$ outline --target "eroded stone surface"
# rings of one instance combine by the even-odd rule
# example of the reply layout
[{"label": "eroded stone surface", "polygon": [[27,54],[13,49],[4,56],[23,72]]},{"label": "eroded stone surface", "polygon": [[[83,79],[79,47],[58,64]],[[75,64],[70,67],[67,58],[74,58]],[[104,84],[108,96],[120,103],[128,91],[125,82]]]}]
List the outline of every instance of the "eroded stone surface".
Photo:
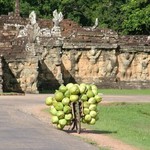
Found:
[{"label": "eroded stone surface", "polygon": [[32,93],[37,93],[41,90],[50,89],[63,83],[74,82],[79,82],[94,83],[102,88],[150,88],[150,40],[149,36],[121,36],[110,29],[100,29],[96,27],[93,29],[88,30],[69,20],[63,20],[63,16],[61,12],[59,14],[56,10],[53,14],[53,20],[36,20],[36,15],[33,11],[29,16],[29,19],[24,19],[14,13],[10,13],[6,16],[0,16],[0,55],[4,57],[3,68],[1,72],[3,72],[3,83],[0,84],[4,91],[22,91]]}]

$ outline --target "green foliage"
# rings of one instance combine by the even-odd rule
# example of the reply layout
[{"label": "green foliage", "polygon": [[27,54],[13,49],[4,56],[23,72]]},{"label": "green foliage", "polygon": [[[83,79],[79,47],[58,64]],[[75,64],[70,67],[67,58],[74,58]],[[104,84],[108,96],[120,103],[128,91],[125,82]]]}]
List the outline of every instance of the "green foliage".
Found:
[{"label": "green foliage", "polygon": [[[150,34],[150,5],[149,0],[94,0],[91,1],[87,0],[33,0],[35,1],[27,0],[20,0],[21,15],[24,17],[28,17],[29,13],[33,10],[35,11],[39,19],[40,18],[46,18],[50,19],[53,17],[52,14],[55,9],[58,9],[58,11],[62,11],[64,18],[68,18],[78,23],[83,26],[93,26],[96,18],[100,19],[99,20],[99,27],[110,28],[122,34]],[[14,4],[15,0],[14,1],[6,0],[0,0],[0,14],[6,14],[9,12],[14,10]]]},{"label": "green foliage", "polygon": [[0,14],[8,14],[8,12],[12,12],[13,11],[14,3],[13,1],[5,0],[0,0]]},{"label": "green foliage", "polygon": [[141,0],[137,1],[135,0],[131,0],[126,4],[122,5],[122,8],[121,8],[123,15],[123,19],[124,17],[122,24],[122,32],[126,34],[145,34],[149,35],[150,33],[150,7],[149,0]]},{"label": "green foliage", "polygon": [[33,0],[35,1],[27,0],[21,0],[20,4],[21,10],[21,15],[25,17],[27,17],[28,16],[30,12],[34,10],[39,18],[52,18],[52,12],[56,9],[58,8],[58,4],[59,4],[57,0]]}]

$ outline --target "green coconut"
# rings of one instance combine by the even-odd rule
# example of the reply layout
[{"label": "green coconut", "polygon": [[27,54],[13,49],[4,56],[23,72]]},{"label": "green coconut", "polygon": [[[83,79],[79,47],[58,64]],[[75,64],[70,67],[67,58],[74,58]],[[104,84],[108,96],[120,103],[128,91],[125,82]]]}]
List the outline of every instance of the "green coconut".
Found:
[{"label": "green coconut", "polygon": [[59,102],[61,102],[64,97],[63,93],[59,91],[56,91],[54,95],[55,100]]},{"label": "green coconut", "polygon": [[49,96],[51,97],[47,97],[45,101],[45,104],[49,106],[53,104],[53,97]]},{"label": "green coconut", "polygon": [[59,121],[59,120],[58,116],[52,116],[52,118],[51,119],[53,124],[57,124]]}]

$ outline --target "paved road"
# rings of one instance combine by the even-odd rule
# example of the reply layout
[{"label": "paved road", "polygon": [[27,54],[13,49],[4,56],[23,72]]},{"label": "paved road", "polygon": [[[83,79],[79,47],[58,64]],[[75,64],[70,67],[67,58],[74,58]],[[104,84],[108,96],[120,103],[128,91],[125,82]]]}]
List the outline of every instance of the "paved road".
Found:
[{"label": "paved road", "polygon": [[44,123],[30,115],[19,111],[19,106],[26,105],[31,105],[40,104],[45,103],[44,102],[46,95],[28,95],[26,96],[0,96],[0,150],[99,150],[96,147],[86,143],[82,140],[76,137],[70,135],[62,131],[60,131],[51,127],[47,124]]},{"label": "paved road", "polygon": [[[49,94],[44,94],[36,95],[32,94],[28,94],[24,96],[0,96],[0,150],[55,150],[89,150],[94,150],[99,149],[91,145],[84,142],[80,139],[72,136],[62,131],[60,131],[51,127],[50,129],[49,125],[44,123],[30,115],[22,112],[20,111],[19,107],[25,105],[31,105],[42,104],[45,102],[45,98],[49,96]],[[146,102],[150,102],[150,96],[103,96],[103,102],[125,101],[132,102],[142,102],[140,101]]]}]

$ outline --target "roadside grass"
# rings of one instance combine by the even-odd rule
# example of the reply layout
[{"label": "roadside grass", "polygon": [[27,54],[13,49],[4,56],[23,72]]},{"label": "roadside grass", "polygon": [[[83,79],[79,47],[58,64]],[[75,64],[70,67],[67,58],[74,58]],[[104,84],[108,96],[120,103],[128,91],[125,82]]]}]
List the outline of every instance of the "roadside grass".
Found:
[{"label": "roadside grass", "polygon": [[150,89],[99,89],[99,92],[105,95],[150,95]]},{"label": "roadside grass", "polygon": [[121,140],[126,143],[134,146],[139,148],[143,150],[149,150],[150,146],[150,103],[143,104],[139,103],[134,104],[124,103],[113,103],[109,104],[105,104],[98,106],[99,114],[98,113],[99,119],[95,125],[88,125],[85,127],[90,128],[98,133],[103,134],[108,134],[111,136]]},{"label": "roadside grass", "polygon": [[[150,89],[99,89],[98,91],[103,94],[106,95],[150,95]],[[40,94],[53,94],[55,91],[55,89],[50,89],[52,90],[48,90],[40,91]]]},{"label": "roadside grass", "polygon": [[0,92],[0,96],[4,96],[7,95],[5,96],[14,95],[25,95],[25,93],[21,92],[23,93],[11,92]]}]

